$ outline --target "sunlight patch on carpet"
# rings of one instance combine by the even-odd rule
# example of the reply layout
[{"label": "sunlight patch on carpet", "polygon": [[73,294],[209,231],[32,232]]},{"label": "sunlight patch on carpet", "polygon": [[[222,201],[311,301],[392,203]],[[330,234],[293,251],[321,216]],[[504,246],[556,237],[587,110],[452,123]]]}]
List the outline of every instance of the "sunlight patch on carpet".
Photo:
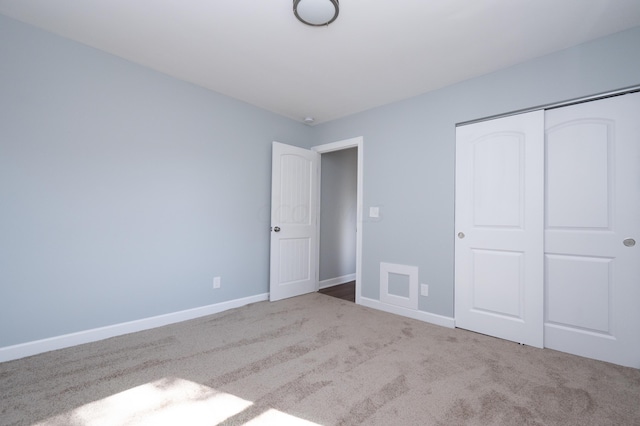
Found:
[{"label": "sunlight patch on carpet", "polygon": [[65,414],[47,420],[40,425],[52,425],[67,424],[93,426],[134,425],[147,425],[151,426],[187,424],[192,426],[217,424],[241,412],[253,404],[240,398],[187,380],[175,378],[165,378],[160,380],[142,385],[85,405]]},{"label": "sunlight patch on carpet", "polygon": [[273,425],[284,426],[321,426],[317,424],[274,409],[270,409],[245,424],[245,426]]}]

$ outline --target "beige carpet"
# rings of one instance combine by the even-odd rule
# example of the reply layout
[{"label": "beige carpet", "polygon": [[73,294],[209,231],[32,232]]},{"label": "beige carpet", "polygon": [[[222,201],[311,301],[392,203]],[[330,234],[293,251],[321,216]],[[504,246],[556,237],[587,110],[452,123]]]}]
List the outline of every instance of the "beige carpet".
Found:
[{"label": "beige carpet", "polygon": [[274,303],[262,302],[208,317],[0,364],[0,425],[42,424],[47,425],[118,425],[123,424],[212,425],[219,424],[422,425],[640,425],[640,371],[552,351],[536,349],[469,332],[444,328],[369,309],[317,293]]}]

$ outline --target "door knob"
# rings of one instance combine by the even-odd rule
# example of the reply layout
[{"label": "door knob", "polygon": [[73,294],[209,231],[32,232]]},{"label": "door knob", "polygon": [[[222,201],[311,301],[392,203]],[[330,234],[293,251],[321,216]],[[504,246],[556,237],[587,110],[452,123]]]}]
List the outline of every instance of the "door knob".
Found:
[{"label": "door knob", "polygon": [[631,247],[635,246],[636,242],[633,238],[628,238],[624,240],[623,239],[623,244],[627,247]]},{"label": "door knob", "polygon": [[274,231],[276,232],[280,232],[281,228],[277,226],[275,228],[274,226]]},{"label": "door knob", "polygon": [[459,239],[461,239],[465,238],[465,234],[463,232],[459,232],[457,235]]}]

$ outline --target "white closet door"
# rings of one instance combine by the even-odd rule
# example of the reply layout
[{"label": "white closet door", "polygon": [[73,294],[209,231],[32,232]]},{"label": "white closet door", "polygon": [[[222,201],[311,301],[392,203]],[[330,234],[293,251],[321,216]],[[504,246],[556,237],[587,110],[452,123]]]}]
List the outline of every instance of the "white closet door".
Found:
[{"label": "white closet door", "polygon": [[546,118],[545,284],[545,347],[640,369],[640,247],[631,245],[640,238],[640,92],[548,111]]},{"label": "white closet door", "polygon": [[455,320],[458,327],[541,348],[543,344],[543,277],[544,111],[538,111],[459,127],[456,131],[455,296]]}]

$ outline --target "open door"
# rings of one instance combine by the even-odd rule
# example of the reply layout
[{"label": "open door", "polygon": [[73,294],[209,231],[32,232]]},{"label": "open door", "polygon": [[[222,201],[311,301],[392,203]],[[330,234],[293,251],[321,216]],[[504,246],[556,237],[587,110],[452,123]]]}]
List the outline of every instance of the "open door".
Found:
[{"label": "open door", "polygon": [[270,300],[274,301],[316,291],[317,287],[317,225],[316,221],[317,213],[318,164],[319,154],[313,151],[276,142],[273,142],[272,161],[271,228],[270,273]]}]

